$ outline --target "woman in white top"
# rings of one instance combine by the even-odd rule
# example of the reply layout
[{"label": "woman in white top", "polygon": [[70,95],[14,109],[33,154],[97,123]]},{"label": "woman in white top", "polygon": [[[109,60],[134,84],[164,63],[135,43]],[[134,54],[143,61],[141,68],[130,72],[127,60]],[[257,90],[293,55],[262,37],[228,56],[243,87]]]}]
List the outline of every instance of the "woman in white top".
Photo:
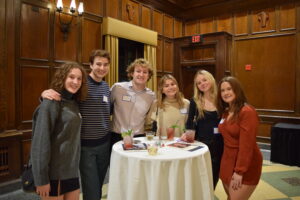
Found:
[{"label": "woman in white top", "polygon": [[167,128],[174,127],[175,131],[174,137],[180,137],[183,132],[188,115],[189,104],[189,100],[185,99],[183,95],[179,90],[178,83],[175,78],[171,75],[167,74],[162,77],[159,82],[157,93],[157,98],[152,105],[147,117],[147,125],[152,124],[155,120],[157,124],[157,135],[163,136],[167,136]]}]

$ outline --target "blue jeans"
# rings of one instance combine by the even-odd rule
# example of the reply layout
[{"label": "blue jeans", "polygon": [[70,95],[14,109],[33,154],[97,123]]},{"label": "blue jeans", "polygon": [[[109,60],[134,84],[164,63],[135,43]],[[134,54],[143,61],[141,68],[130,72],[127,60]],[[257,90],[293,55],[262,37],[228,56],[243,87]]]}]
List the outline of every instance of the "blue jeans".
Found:
[{"label": "blue jeans", "polygon": [[102,195],[102,187],[105,176],[109,165],[110,159],[110,142],[108,141],[100,145],[93,147],[88,147],[82,146],[81,149],[80,167],[81,181],[83,196],[83,200],[100,200]]}]

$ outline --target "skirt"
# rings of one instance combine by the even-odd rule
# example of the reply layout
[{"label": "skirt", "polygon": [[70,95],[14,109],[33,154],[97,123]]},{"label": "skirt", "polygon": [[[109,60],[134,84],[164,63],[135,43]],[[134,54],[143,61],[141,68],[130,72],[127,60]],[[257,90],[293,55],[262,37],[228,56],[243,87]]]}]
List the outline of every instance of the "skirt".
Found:
[{"label": "skirt", "polygon": [[79,179],[80,178],[70,178],[72,179],[60,180],[50,180],[50,187],[51,187],[50,191],[49,196],[59,196],[64,194],[70,192],[74,191],[80,188]]}]

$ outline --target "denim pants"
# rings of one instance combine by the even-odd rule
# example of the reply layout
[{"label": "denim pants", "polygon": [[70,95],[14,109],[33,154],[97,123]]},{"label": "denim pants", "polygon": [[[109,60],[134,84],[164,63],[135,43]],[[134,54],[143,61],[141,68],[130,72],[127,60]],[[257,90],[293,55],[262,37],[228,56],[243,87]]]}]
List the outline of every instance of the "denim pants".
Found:
[{"label": "denim pants", "polygon": [[82,146],[81,149],[80,167],[81,181],[83,197],[83,200],[100,200],[102,195],[102,187],[105,176],[109,165],[110,159],[110,142],[108,141],[100,145],[94,147],[90,147]]}]

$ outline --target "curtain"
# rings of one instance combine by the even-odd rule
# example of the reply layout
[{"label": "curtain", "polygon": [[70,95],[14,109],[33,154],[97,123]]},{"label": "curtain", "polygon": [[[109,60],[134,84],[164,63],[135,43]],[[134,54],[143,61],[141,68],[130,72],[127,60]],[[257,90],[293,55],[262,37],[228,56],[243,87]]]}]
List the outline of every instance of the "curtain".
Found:
[{"label": "curtain", "polygon": [[157,88],[157,80],[156,63],[156,48],[155,46],[147,45],[149,44],[144,44],[144,57],[152,66],[153,70],[153,74],[152,78],[148,81],[147,86],[147,87],[151,89],[155,92],[156,92]]},{"label": "curtain", "polygon": [[111,58],[110,69],[108,74],[106,78],[107,78],[106,80],[110,87],[116,82],[118,82],[119,72],[119,62],[118,64],[119,56],[119,52],[118,50],[119,46],[119,42],[118,37],[113,36],[109,35],[105,35],[105,50],[107,50],[110,54]]}]

